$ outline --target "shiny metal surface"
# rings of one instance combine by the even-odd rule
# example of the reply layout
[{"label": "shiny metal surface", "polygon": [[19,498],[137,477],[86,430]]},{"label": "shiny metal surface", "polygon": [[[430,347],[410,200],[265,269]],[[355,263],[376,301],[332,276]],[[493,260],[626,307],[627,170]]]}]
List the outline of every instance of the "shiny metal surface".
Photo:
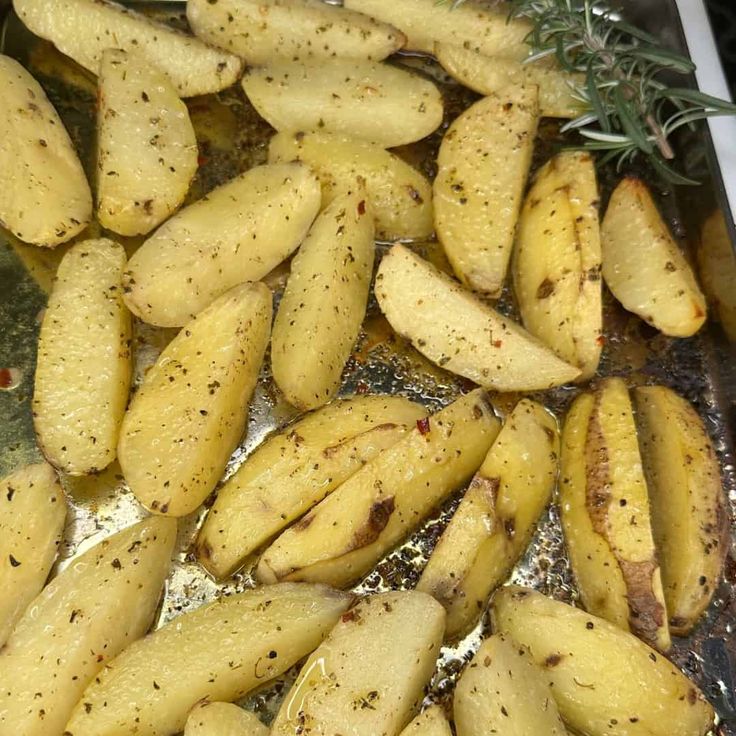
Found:
[{"label": "shiny metal surface", "polygon": [[[672,191],[640,170],[648,178],[671,226],[692,257],[722,277],[712,287],[725,329],[713,324],[692,340],[667,339],[621,309],[606,293],[605,308],[606,343],[600,374],[624,376],[630,385],[662,381],[696,403],[716,443],[723,467],[724,486],[736,510],[736,474],[734,468],[732,422],[736,417],[736,367],[728,333],[736,338],[736,261],[733,257],[734,235],[730,216],[719,223],[720,181],[705,134],[685,135],[679,144],[687,172],[703,180],[703,186]],[[39,320],[64,246],[51,251],[25,245],[0,232],[0,368],[14,368],[12,385],[0,392],[0,474],[37,457],[30,408]],[[468,385],[431,364],[395,336],[373,302],[361,338],[345,373],[342,392],[401,393],[436,408],[447,403]],[[200,145],[201,168],[188,199],[193,201],[219,183],[264,160],[271,128],[254,113],[238,86],[223,93],[187,100]],[[736,639],[736,561],[732,554],[727,562],[726,577],[709,612],[692,637],[677,640],[672,658],[703,687],[724,720],[716,734],[736,736]],[[3,52],[20,59],[43,85],[70,131],[90,176],[94,176],[95,79],[48,44],[32,37],[8,11],[2,30]],[[72,508],[58,569],[73,555],[144,514],[128,490],[117,464],[95,477],[63,480]],[[177,549],[156,626],[221,594],[253,586],[249,571],[236,574],[226,585],[217,586],[191,556],[190,545],[205,512],[205,508],[181,521]],[[563,546],[557,512],[553,504],[512,578],[562,599],[574,602],[576,594]],[[412,587],[444,525],[459,501],[458,492],[401,547],[390,554],[355,588],[358,592]],[[264,368],[251,410],[247,435],[231,460],[227,473],[232,473],[262,438],[294,417]],[[476,647],[487,623],[483,622],[458,645],[444,648],[427,699],[446,702],[456,675]],[[632,19],[656,31],[669,45],[681,48],[681,34],[673,4],[668,0],[644,0],[626,3]],[[448,81],[430,60],[414,57],[397,59],[437,78],[443,90],[449,121],[476,97]],[[137,381],[172,336],[172,331],[136,324]],[[246,703],[269,719],[294,675],[293,671],[249,697]],[[404,148],[398,153],[431,175],[440,132],[425,142]],[[555,121],[543,121],[534,162],[537,166],[562,144]],[[566,388],[535,395],[561,418],[579,388]],[[181,2],[147,3],[148,11],[180,26],[184,24]],[[441,266],[445,261],[436,243],[415,243],[418,250]],[[492,397],[500,414],[508,411],[519,397],[507,394]],[[604,202],[618,174],[606,169],[600,173]],[[288,272],[288,264],[267,277],[278,292]],[[499,308],[514,314],[512,294],[506,293]],[[141,241],[119,238],[131,254]],[[94,225],[83,235],[94,236]]]}]

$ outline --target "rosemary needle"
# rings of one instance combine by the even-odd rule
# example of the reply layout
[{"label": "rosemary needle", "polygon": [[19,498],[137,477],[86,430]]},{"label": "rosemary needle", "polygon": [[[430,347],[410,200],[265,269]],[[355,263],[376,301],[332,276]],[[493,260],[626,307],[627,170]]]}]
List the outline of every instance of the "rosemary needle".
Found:
[{"label": "rosemary needle", "polygon": [[[620,19],[606,0],[511,0],[511,18],[524,18],[531,22],[532,29],[527,38],[531,50],[526,64],[553,55],[564,70],[582,74],[584,85],[570,82],[574,96],[581,104],[583,112],[564,126],[562,130],[577,130],[586,140],[584,147],[602,152],[601,162],[612,160],[620,166],[643,154],[665,178],[674,183],[697,184],[679,173],[669,164],[676,157],[670,138],[678,128],[712,116],[736,114],[736,105],[692,89],[668,86],[662,78],[664,72],[687,75],[696,68],[689,59],[662,46],[655,37]],[[465,1],[455,0],[454,7]]]}]

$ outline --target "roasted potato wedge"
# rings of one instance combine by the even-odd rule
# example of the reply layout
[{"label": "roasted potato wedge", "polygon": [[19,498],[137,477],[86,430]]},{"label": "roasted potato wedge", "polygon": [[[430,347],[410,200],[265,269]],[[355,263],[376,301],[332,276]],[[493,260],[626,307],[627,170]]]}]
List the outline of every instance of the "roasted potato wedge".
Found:
[{"label": "roasted potato wedge", "polygon": [[256,383],[269,337],[272,308],[272,293],[263,283],[242,284],[223,295],[178,333],[145,376],[125,415],[119,443],[119,460],[127,483],[141,504],[154,513],[182,516],[194,511],[213,490],[244,431],[250,399]]},{"label": "roasted potato wedge", "polygon": [[213,3],[208,0],[188,0],[187,5],[187,16],[190,26],[198,37],[209,43],[243,57],[248,64],[265,64],[279,58],[290,60],[310,58],[359,58],[379,61],[392,54],[404,45],[406,39],[401,32],[389,25],[341,6],[329,5],[319,0],[223,0]]},{"label": "roasted potato wedge", "polygon": [[575,99],[571,85],[584,86],[585,82],[582,75],[573,75],[545,62],[539,62],[524,64],[516,58],[506,58],[501,55],[487,56],[465,46],[448,43],[437,43],[434,52],[438,61],[449,74],[460,83],[483,95],[493,94],[510,85],[526,86],[535,84],[538,88],[540,115],[545,117],[566,118],[575,118],[584,111],[581,102]]},{"label": "roasted potato wedge", "polygon": [[122,298],[122,276],[126,258],[123,247],[107,238],[79,242],[68,251],[61,261],[40,330],[32,407],[38,445],[51,464],[68,474],[83,475],[100,471],[115,459],[119,432],[128,399],[132,368],[131,343],[131,318]]},{"label": "roasted potato wedge", "polygon": [[729,521],[721,481],[720,467],[712,444],[701,418],[691,404],[663,385],[636,388],[634,393],[640,444],[649,493],[654,538],[661,562],[662,578],[670,628],[674,634],[685,635],[690,631],[709,604],[719,583],[728,546]]},{"label": "roasted potato wedge", "polygon": [[259,114],[279,132],[320,130],[329,133],[346,134],[387,147],[394,147],[420,140],[434,131],[442,123],[443,107],[440,92],[432,82],[409,71],[395,66],[362,60],[325,59],[319,60],[274,62],[266,66],[249,69],[242,82],[245,93]]},{"label": "roasted potato wedge", "polygon": [[566,544],[582,602],[587,610],[638,636],[649,645],[665,652],[671,645],[660,568],[654,544],[646,480],[643,473],[633,414],[627,387],[620,378],[605,379],[594,394],[582,394],[574,402],[565,421],[562,438],[560,498],[561,515]]},{"label": "roasted potato wedge", "polygon": [[217,188],[200,200],[182,210],[163,225],[140,247],[129,261],[124,278],[126,304],[135,314],[147,322],[166,327],[182,326],[227,290],[240,283],[259,280],[296,250],[320,208],[320,187],[316,177],[300,162],[256,167]]},{"label": "roasted potato wedge", "polygon": [[199,533],[196,545],[198,557],[203,566],[218,579],[226,577],[239,568],[247,557],[320,501],[382,451],[395,444],[427,414],[423,407],[399,396],[359,396],[331,404],[307,416],[265,441],[223,485]]},{"label": "roasted potato wedge", "polygon": [[113,658],[131,642],[142,636],[151,624],[169,566],[176,535],[176,521],[160,518],[149,518],[109,537],[77,557],[35,598],[9,638],[0,657],[0,735],[5,736],[48,736],[62,733],[69,716],[87,684],[95,678],[108,660]]},{"label": "roasted potato wedge", "polygon": [[187,718],[183,736],[268,736],[270,729],[263,725],[256,715],[232,703],[203,701],[194,706]]},{"label": "roasted potato wedge", "polygon": [[441,707],[437,705],[432,705],[414,718],[408,726],[402,731],[400,736],[452,736],[450,726],[444,713]]},{"label": "roasted potato wedge", "polygon": [[456,686],[453,700],[455,725],[459,736],[484,736],[495,733],[513,736],[568,736],[562,722],[545,672],[532,658],[529,651],[507,636],[497,634],[486,639],[464,670]]},{"label": "roasted potato wedge", "polygon": [[579,380],[587,380],[595,374],[602,350],[602,298],[600,234],[597,209],[599,200],[594,163],[590,154],[582,152],[562,152],[552,159],[540,170],[524,202],[517,231],[512,269],[514,286],[524,326],[553,350],[560,358],[582,369]]},{"label": "roasted potato wedge", "polygon": [[503,9],[493,9],[486,3],[470,0],[454,6],[434,0],[401,0],[397,3],[390,0],[345,0],[345,6],[392,25],[404,33],[407,39],[405,45],[407,49],[432,54],[437,42],[460,45],[491,56],[501,55],[520,60],[528,56],[529,48],[524,41],[531,28],[526,21],[516,20],[509,22],[508,13]]},{"label": "roasted potato wedge", "polygon": [[76,706],[66,727],[67,732],[77,735],[112,736],[135,731],[150,736],[167,736],[182,730],[192,707],[205,697],[216,700],[233,701],[283,672],[319,645],[349,605],[352,596],[322,586],[285,584],[265,587],[225,597],[184,614],[128,648],[105,667],[87,688]]},{"label": "roasted potato wedge", "polygon": [[429,237],[433,233],[432,187],[424,175],[397,156],[375,144],[346,136],[319,132],[309,133],[279,133],[271,139],[269,146],[269,163],[283,162],[297,159],[307,164],[319,178],[322,188],[323,205],[329,204],[341,192],[355,186],[356,179],[363,179],[375,218],[376,237],[386,240]]},{"label": "roasted potato wedge", "polygon": [[343,587],[358,579],[426,517],[450,492],[465,483],[479,466],[498,432],[499,426],[484,390],[476,390],[464,396],[433,416],[420,422],[408,435],[376,457],[277,539],[263,554],[257,568],[257,575],[262,582],[281,580],[317,581]]},{"label": "roasted potato wedge", "polygon": [[466,632],[477,621],[491,593],[507,576],[527,547],[539,517],[549,501],[556,482],[559,451],[559,434],[555,418],[541,405],[528,399],[522,399],[510,414],[433,551],[416,588],[432,595],[447,609],[448,618],[446,630],[448,638],[455,638]]},{"label": "roasted potato wedge", "polygon": [[42,590],[57,554],[58,547],[61,542],[67,508],[59,480],[53,468],[45,462],[21,467],[0,481],[0,588],[3,592],[0,598],[0,648],[5,643],[15,624],[22,615],[28,605]]},{"label": "roasted potato wedge", "polygon": [[397,734],[411,717],[422,701],[425,687],[431,677],[442,642],[445,616],[442,608],[426,594],[409,591],[384,593],[365,598],[343,616],[324,642],[306,661],[297,680],[283,702],[271,730],[272,736],[293,736],[300,733],[331,734],[350,734],[354,736],[375,736],[379,734]]},{"label": "roasted potato wedge", "polygon": [[14,59],[0,54],[0,86],[3,91],[3,104],[0,110],[0,132],[3,142],[0,152],[0,169],[2,176],[0,190],[0,223],[22,241],[36,245],[52,247],[69,240],[85,228],[92,218],[92,198],[88,182],[71,140],[58,114],[37,81]]},{"label": "roasted potato wedge", "polygon": [[339,196],[319,215],[291,264],[291,271],[274,321],[271,345],[271,362],[274,381],[290,404],[302,410],[314,409],[328,402],[339,391],[343,371],[357,340],[367,307],[375,253],[373,214],[364,187],[357,181],[352,190]]},{"label": "roasted potato wedge", "polygon": [[183,201],[197,169],[198,146],[186,106],[179,98],[176,90],[165,74],[152,65],[145,57],[115,49],[109,49],[102,53],[98,83],[97,216],[103,226],[119,234],[128,236],[147,233],[173,213]]},{"label": "roasted potato wedge", "polygon": [[536,86],[511,85],[495,91],[474,104],[454,120],[444,137],[437,158],[438,172],[433,185],[433,202],[436,233],[458,278],[469,287],[493,297],[499,296],[504,284],[524,189],[529,170],[534,140],[539,119],[538,90]]},{"label": "roasted potato wedge", "polygon": [[94,74],[98,74],[103,52],[110,47],[140,53],[148,63],[166,74],[182,97],[186,97],[215,92],[230,86],[236,81],[242,70],[242,61],[237,57],[209,46],[197,39],[107,0],[60,0],[50,3],[45,0],[14,0],[13,6],[20,19],[34,34],[50,41],[62,52]]},{"label": "roasted potato wedge", "polygon": [[417,350],[437,365],[486,387],[499,391],[543,390],[575,380],[579,375],[579,369],[564,362],[539,341],[509,319],[492,309],[405,246],[396,245],[382,258],[374,287],[379,306],[396,332],[408,339]]},{"label": "roasted potato wedge", "polygon": [[690,266],[661,216],[646,185],[638,179],[629,176],[622,180],[612,194],[601,226],[603,276],[611,292],[622,305],[665,334],[674,337],[688,337],[697,332],[706,320],[706,302]]},{"label": "roasted potato wedge", "polygon": [[494,595],[492,610],[494,631],[509,635],[518,643],[528,648],[535,662],[543,668],[561,715],[568,727],[588,736],[702,736],[713,726],[714,711],[698,688],[664,657],[630,634],[604,620],[528,589],[508,585]]}]

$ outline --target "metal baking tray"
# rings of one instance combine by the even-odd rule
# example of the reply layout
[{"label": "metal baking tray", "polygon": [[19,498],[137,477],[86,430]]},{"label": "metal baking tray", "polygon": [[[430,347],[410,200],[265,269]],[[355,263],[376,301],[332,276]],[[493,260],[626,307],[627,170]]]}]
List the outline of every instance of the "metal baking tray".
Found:
[{"label": "metal baking tray", "polygon": [[[605,347],[599,374],[623,376],[630,385],[664,382],[696,404],[717,446],[733,519],[736,508],[736,474],[733,451],[733,423],[736,419],[736,365],[733,347],[722,327],[711,322],[697,336],[682,341],[666,338],[617,305],[607,292],[605,296]],[[58,262],[68,246],[50,250],[24,245],[5,232],[0,235],[0,475],[40,457],[34,438],[30,406],[39,323]],[[360,340],[345,372],[341,393],[397,393],[438,409],[468,387],[467,382],[433,366],[394,334],[372,301]],[[237,85],[221,93],[186,100],[200,144],[200,168],[187,201],[191,201],[245,169],[265,161],[271,127],[259,118]],[[20,60],[42,84],[73,137],[90,178],[94,176],[96,79],[52,47],[28,33],[5,0],[0,0],[0,50]],[[692,636],[676,640],[671,658],[703,688],[721,718],[713,736],[736,736],[736,557],[730,552],[724,578],[713,603]],[[721,216],[733,249],[736,237],[717,161],[707,128],[682,134],[677,146],[687,174],[703,182],[699,187],[669,188],[642,167],[635,172],[648,180],[676,236],[693,259],[708,257],[712,244],[700,236],[706,219]],[[146,514],[127,488],[118,464],[93,477],[62,479],[71,509],[56,571],[62,569],[72,556]],[[221,586],[206,575],[191,553],[191,544],[207,505],[181,521],[178,542],[155,627],[219,595],[252,587],[255,581],[246,569]],[[541,522],[527,554],[513,572],[512,579],[569,602],[578,598],[562,540],[557,509],[554,504]],[[359,592],[413,587],[428,555],[462,495],[459,491],[405,543],[391,553],[354,589]],[[296,416],[272,383],[267,360],[252,403],[247,435],[231,459],[227,473],[231,474],[257,444],[270,432]],[[675,0],[627,0],[622,9],[627,18],[659,36],[669,47],[687,52]],[[455,678],[488,628],[485,619],[456,646],[443,648],[426,700],[447,703]],[[398,55],[392,62],[412,66],[437,80],[446,100],[446,123],[478,97],[449,80],[431,59],[415,55]],[[136,323],[136,383],[175,332]],[[296,674],[296,668],[246,698],[244,704],[269,721]],[[401,148],[398,153],[431,176],[442,129],[423,142]],[[559,122],[545,119],[541,126],[533,165],[537,166],[568,140],[559,134]],[[136,7],[176,26],[186,27],[183,2],[135,2]],[[561,417],[580,388],[566,387],[533,395]],[[412,244],[419,252],[441,265],[444,257],[435,241]],[[619,174],[607,167],[600,172],[603,205]],[[501,393],[492,397],[500,415],[509,410],[520,396]],[[285,264],[266,278],[278,296],[289,270]],[[513,296],[505,293],[498,308],[514,316]],[[143,239],[114,236],[132,253]],[[81,237],[96,237],[100,227],[93,224]],[[729,283],[736,289],[736,268]]]}]

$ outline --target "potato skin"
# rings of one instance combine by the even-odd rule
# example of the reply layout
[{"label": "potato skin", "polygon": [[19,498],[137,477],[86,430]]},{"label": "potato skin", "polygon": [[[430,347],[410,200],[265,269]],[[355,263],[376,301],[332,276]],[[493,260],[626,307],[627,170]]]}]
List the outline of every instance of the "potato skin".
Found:
[{"label": "potato skin", "polygon": [[316,408],[328,402],[339,390],[343,371],[356,343],[367,307],[375,253],[373,215],[364,187],[357,182],[352,190],[340,195],[318,216],[291,264],[291,271],[275,317],[271,345],[271,362],[274,381],[290,403],[303,411]]},{"label": "potato skin", "polygon": [[493,630],[509,635],[520,644],[528,648],[535,662],[543,668],[562,717],[569,728],[587,736],[703,736],[713,726],[714,712],[701,691],[664,657],[630,634],[600,618],[525,588],[506,586],[495,593],[492,606]]},{"label": "potato skin", "polygon": [[662,651],[667,651],[671,644],[660,568],[652,534],[651,511],[628,390],[620,378],[610,378],[603,381],[594,394],[582,394],[576,399],[565,421],[562,444],[560,496],[562,523],[567,547],[581,598],[587,610],[608,620],[626,630],[630,630],[648,644]]},{"label": "potato skin", "polygon": [[709,604],[719,584],[729,544],[729,520],[722,487],[719,462],[702,420],[690,403],[665,386],[647,386],[634,389],[636,416],[644,466],[652,509],[652,527],[662,566],[662,577],[670,627],[674,634],[687,635]]},{"label": "potato skin", "polygon": [[635,177],[626,177],[618,185],[611,196],[601,227],[601,241],[603,261],[603,276],[611,292],[624,307],[667,335],[675,337],[688,337],[696,333],[705,322],[707,309],[705,300],[691,268],[660,214],[646,185]]},{"label": "potato skin", "polygon": [[0,152],[0,223],[22,241],[36,245],[50,247],[66,242],[84,230],[92,218],[92,195],[83,169],[73,145],[61,119],[38,82],[14,59],[0,54],[0,81],[3,91],[3,104],[0,110],[0,132],[3,142]]},{"label": "potato skin", "polygon": [[63,256],[41,325],[32,404],[34,423],[38,443],[48,462],[69,475],[83,475],[100,471],[113,462],[123,417],[128,400],[132,369],[132,332],[131,317],[122,299],[122,278],[126,254],[122,246],[108,239],[79,241]]}]

